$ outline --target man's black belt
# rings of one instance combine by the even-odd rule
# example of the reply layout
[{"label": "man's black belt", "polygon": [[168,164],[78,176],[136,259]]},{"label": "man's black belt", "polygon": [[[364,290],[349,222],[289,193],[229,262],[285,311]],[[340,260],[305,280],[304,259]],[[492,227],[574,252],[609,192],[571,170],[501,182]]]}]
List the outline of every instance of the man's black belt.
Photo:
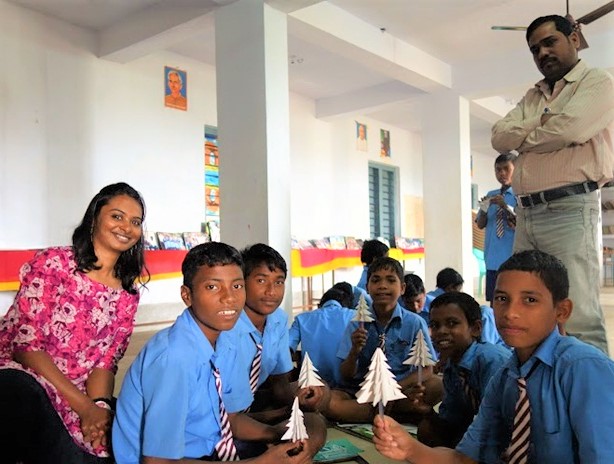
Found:
[{"label": "man's black belt", "polygon": [[530,208],[540,204],[546,203],[565,197],[580,194],[589,193],[595,191],[598,187],[597,182],[589,181],[588,182],[578,183],[534,193],[522,195],[516,195],[518,206],[525,208]]}]

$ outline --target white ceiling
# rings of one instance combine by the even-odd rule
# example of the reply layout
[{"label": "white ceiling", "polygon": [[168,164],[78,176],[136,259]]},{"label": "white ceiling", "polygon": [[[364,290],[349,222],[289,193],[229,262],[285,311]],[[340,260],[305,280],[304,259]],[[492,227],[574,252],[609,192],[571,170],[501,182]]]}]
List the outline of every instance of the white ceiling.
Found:
[{"label": "white ceiling", "polygon": [[[317,111],[328,117],[335,114],[334,108],[354,108],[350,102],[369,94],[371,103],[360,108],[360,113],[388,124],[414,131],[420,131],[420,108],[426,93],[408,77],[397,77],[404,69],[380,67],[371,50],[357,50],[343,42],[351,31],[340,30],[338,40],[330,37],[330,32],[315,31],[319,26],[302,22],[306,11],[334,13],[341,27],[353,25],[361,31],[380,34],[388,40],[399,40],[450,66],[452,79],[452,89],[471,100],[475,98],[497,97],[508,106],[521,97],[526,88],[540,78],[526,47],[524,32],[491,31],[490,25],[526,25],[537,16],[556,13],[565,14],[565,0],[327,0],[266,0],[270,5],[290,14],[288,25],[288,50],[294,64],[289,65],[290,90],[316,100]],[[210,64],[215,64],[214,10],[236,0],[8,0],[17,4],[95,32],[98,36],[102,56],[127,62],[139,53],[167,50]],[[581,54],[591,65],[614,69],[614,12],[582,28],[590,47]],[[472,105],[472,149],[491,153],[488,141],[489,128],[497,113]],[[608,0],[570,0],[571,14],[578,18],[602,5]],[[130,41],[139,43],[137,52],[130,50]],[[324,28],[327,18],[320,18]]]}]

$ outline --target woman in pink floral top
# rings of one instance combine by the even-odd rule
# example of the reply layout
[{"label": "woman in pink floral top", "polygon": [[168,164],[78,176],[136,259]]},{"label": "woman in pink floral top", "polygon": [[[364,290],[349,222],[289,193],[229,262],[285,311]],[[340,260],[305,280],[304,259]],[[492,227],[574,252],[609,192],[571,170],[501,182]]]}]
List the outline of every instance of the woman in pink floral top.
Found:
[{"label": "woman in pink floral top", "polygon": [[0,323],[0,414],[9,431],[1,431],[6,444],[0,451],[2,462],[97,463],[109,462],[112,395],[117,364],[125,352],[133,327],[139,296],[135,282],[145,269],[144,262],[142,225],[145,213],[143,200],[138,192],[124,182],[106,186],[92,199],[81,223],[73,232],[73,247],[53,247],[42,251],[22,267],[20,274],[21,286],[11,307]]}]

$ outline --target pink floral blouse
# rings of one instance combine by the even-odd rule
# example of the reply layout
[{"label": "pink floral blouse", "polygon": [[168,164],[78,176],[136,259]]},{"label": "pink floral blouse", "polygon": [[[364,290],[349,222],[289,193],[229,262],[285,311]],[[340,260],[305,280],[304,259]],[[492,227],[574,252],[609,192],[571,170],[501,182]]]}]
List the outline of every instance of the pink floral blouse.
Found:
[{"label": "pink floral blouse", "polygon": [[85,383],[94,368],[106,369],[115,373],[117,369],[117,364],[124,354],[132,331],[140,294],[131,294],[122,289],[114,289],[92,280],[84,273],[77,271],[72,247],[53,247],[41,251],[29,262],[23,265],[20,272],[20,288],[13,303],[0,323],[0,368],[10,368],[22,370],[33,376],[45,389],[54,407],[76,443],[90,453],[101,457],[108,456],[108,451],[103,446],[93,450],[89,443],[84,442],[79,417],[48,381],[12,360],[14,351],[44,351],[49,354],[61,372],[85,393]]}]

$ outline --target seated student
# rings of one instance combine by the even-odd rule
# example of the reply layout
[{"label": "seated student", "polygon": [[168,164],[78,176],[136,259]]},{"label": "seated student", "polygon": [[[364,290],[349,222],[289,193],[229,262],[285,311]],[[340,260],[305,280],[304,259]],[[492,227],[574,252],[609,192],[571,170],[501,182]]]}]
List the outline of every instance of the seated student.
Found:
[{"label": "seated student", "polygon": [[[264,422],[271,423],[287,418],[294,399],[298,394],[302,409],[315,410],[326,392],[328,387],[312,387],[298,391],[296,382],[291,383],[290,378],[293,368],[288,337],[288,318],[281,304],[284,297],[287,272],[286,262],[278,252],[268,245],[259,243],[246,248],[241,252],[245,282],[246,299],[243,312],[234,328],[220,335],[218,342],[220,348],[237,346],[241,347],[238,358],[233,368],[239,370],[240,375],[234,376],[228,382],[230,389],[243,391],[244,384],[249,385],[247,407],[243,397],[235,394],[224,396],[229,410],[240,410],[249,407],[251,417]],[[307,429],[310,439],[308,443],[308,452],[313,456],[325,442],[326,428],[324,421],[319,416],[312,419],[313,414],[305,414]]]},{"label": "seated student", "polygon": [[[423,317],[429,322],[429,307],[434,298],[446,292],[460,292],[464,283],[462,276],[455,270],[451,268],[445,268],[437,274],[437,289],[432,291],[427,294]],[[481,341],[503,346],[507,348],[499,334],[496,327],[493,310],[490,306],[485,305],[481,305],[482,319],[482,324]]]},{"label": "seated student", "polygon": [[348,306],[348,308],[355,309],[359,302],[361,296],[364,298],[368,305],[372,305],[372,299],[365,290],[357,286],[353,286],[347,282],[339,282],[334,284],[332,288],[340,289],[351,296],[352,300]]},{"label": "seated student", "polygon": [[356,312],[348,308],[352,301],[350,295],[334,287],[323,294],[317,310],[304,312],[296,316],[289,330],[289,347],[295,352],[300,341],[302,356],[307,352],[313,364],[322,379],[326,381],[331,387],[336,385],[339,381],[339,368],[341,360],[336,356],[339,343],[350,320],[355,316]]},{"label": "seated student", "polygon": [[[237,321],[245,300],[244,282],[240,254],[233,248],[220,242],[211,242],[191,248],[182,264],[183,281],[181,296],[187,307],[172,326],[159,332],[147,342],[127,372],[117,403],[117,411],[112,432],[112,443],[117,464],[196,462],[204,458],[208,460],[231,460],[235,453],[234,438],[275,442],[285,433],[284,423],[276,427],[258,423],[244,414],[225,409],[221,394],[228,391],[233,378],[218,376],[222,366],[235,364],[239,347],[216,347],[216,341],[220,333],[231,329]],[[283,459],[298,463],[308,462],[309,454],[299,449],[297,456],[289,457],[287,452],[298,447],[290,442],[269,448],[261,457],[248,461],[268,463]],[[250,399],[245,393],[242,398]]]},{"label": "seated student", "polygon": [[502,347],[480,341],[482,324],[480,305],[472,296],[461,292],[449,292],[438,296],[431,304],[430,326],[432,341],[439,354],[443,370],[444,397],[437,415],[434,411],[419,424],[418,439],[429,446],[442,446],[455,447],[473,420],[490,379],[511,355],[510,351]]},{"label": "seated student", "polygon": [[368,266],[376,259],[387,256],[389,249],[387,245],[376,239],[364,241],[361,253],[361,261],[363,264],[363,271],[357,286],[363,290],[367,290],[367,278]]},{"label": "seated student", "polygon": [[422,311],[425,305],[426,295],[424,284],[422,280],[418,275],[410,273],[404,276],[404,280],[406,287],[400,302],[404,308],[421,316],[428,324],[428,314]]},{"label": "seated student", "polygon": [[462,275],[452,268],[444,268],[437,274],[436,281],[436,289],[427,293],[426,296],[423,312],[425,312],[427,319],[430,309],[430,304],[436,297],[446,292],[455,291],[461,291],[464,283]]},{"label": "seated student", "polygon": [[[455,449],[431,448],[413,439],[390,417],[376,417],[374,423],[374,444],[384,456],[414,463],[477,463],[522,462],[545,464],[614,463],[614,415],[607,412],[614,410],[614,362],[597,349],[573,337],[560,335],[557,324],[569,316],[573,304],[568,298],[569,282],[566,269],[560,260],[537,249],[514,254],[498,270],[493,304],[497,325],[506,343],[515,349],[510,359],[491,379],[476,417]],[[525,415],[525,422],[515,421],[516,409]],[[527,426],[526,434],[519,434],[519,426]],[[518,458],[528,452],[524,461]],[[517,439],[526,438],[526,443]]]},{"label": "seated student", "polygon": [[[342,361],[340,368],[343,389],[332,390],[329,404],[321,410],[329,419],[347,422],[364,422],[372,420],[375,410],[371,404],[359,404],[354,396],[367,372],[374,352],[379,344],[383,345],[389,366],[396,379],[404,390],[411,390],[418,382],[417,367],[403,364],[407,358],[419,331],[423,332],[430,352],[434,353],[426,324],[420,317],[403,309],[397,302],[404,290],[403,269],[400,263],[392,258],[385,257],[375,260],[368,268],[368,290],[373,299],[373,322],[363,323],[351,321],[348,325],[341,341],[337,355]],[[404,399],[389,403],[388,408],[396,417],[417,421],[425,409],[430,411],[430,406],[419,405],[412,399]],[[429,405],[435,404],[441,400],[441,380],[436,376],[432,376],[432,367],[425,367],[422,372],[426,388],[425,403]]]}]

